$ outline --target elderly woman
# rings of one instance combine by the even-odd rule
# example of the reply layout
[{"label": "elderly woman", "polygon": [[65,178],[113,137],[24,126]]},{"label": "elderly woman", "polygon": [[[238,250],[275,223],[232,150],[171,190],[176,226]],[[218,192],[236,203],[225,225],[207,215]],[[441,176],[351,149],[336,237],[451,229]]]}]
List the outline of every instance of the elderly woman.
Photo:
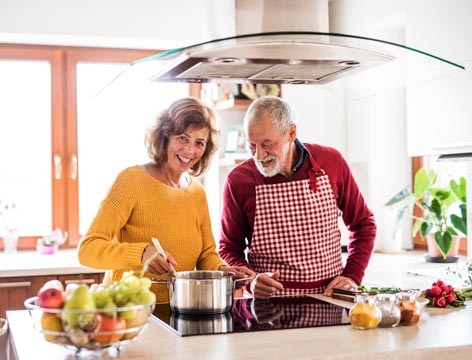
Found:
[{"label": "elderly woman", "polygon": [[[172,270],[171,265],[178,271],[197,270],[219,270],[235,272],[237,276],[253,276],[253,272],[244,267],[229,268],[216,252],[216,245],[212,233],[206,195],[203,186],[191,176],[200,176],[207,169],[212,155],[216,149],[215,139],[216,135],[214,114],[212,110],[196,98],[188,97],[176,101],[160,114],[147,136],[146,145],[151,162],[126,168],[119,174],[102,203],[93,221],[79,246],[78,256],[81,264],[93,268],[111,270],[112,280],[120,279],[124,271],[141,271],[145,263],[151,259],[145,276],[154,278],[163,277]],[[151,290],[156,294],[157,302],[168,302],[168,290],[166,285],[153,284]],[[156,256],[156,250],[151,241],[152,236],[158,239],[168,255],[168,260],[161,256]]]}]

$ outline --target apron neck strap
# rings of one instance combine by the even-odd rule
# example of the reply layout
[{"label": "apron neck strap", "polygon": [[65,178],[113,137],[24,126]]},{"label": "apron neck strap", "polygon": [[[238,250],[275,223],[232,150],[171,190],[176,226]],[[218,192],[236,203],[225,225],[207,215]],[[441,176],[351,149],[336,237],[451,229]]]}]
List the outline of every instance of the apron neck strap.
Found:
[{"label": "apron neck strap", "polygon": [[311,167],[309,171],[309,181],[311,189],[315,192],[317,191],[317,178],[320,176],[325,175],[325,173],[323,169],[321,169],[321,168],[314,158],[310,152],[308,156],[309,162],[310,160]]}]

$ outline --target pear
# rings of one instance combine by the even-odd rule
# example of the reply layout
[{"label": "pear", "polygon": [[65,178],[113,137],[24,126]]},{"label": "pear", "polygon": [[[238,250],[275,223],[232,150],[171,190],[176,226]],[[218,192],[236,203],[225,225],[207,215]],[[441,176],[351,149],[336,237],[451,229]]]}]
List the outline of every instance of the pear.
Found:
[{"label": "pear", "polygon": [[72,327],[76,327],[78,326],[84,328],[95,319],[96,309],[95,303],[87,285],[85,284],[81,284],[72,292],[66,300],[63,308],[64,318],[68,325]]}]

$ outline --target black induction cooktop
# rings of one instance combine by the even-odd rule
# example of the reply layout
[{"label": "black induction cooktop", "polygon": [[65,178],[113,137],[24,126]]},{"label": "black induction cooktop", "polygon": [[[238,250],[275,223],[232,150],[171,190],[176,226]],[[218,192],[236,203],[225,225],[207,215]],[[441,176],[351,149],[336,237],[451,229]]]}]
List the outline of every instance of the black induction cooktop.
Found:
[{"label": "black induction cooktop", "polygon": [[242,299],[235,299],[233,304],[232,311],[223,314],[211,315],[189,315],[173,312],[168,304],[156,304],[153,316],[159,323],[181,336],[246,332],[312,327],[343,325],[349,324],[348,309],[310,297],[286,297],[282,298],[272,298],[268,300]]}]

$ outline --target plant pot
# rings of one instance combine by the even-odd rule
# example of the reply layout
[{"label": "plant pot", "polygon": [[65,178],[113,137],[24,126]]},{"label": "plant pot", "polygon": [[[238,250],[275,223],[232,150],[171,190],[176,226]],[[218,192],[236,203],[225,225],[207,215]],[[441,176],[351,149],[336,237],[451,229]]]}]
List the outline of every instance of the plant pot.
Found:
[{"label": "plant pot", "polygon": [[427,261],[432,262],[443,262],[448,263],[453,262],[457,262],[458,258],[460,239],[458,236],[454,236],[451,248],[448,253],[446,258],[444,258],[436,243],[434,239],[434,234],[429,234],[426,238],[427,243],[428,251]]},{"label": "plant pot", "polygon": [[54,254],[56,253],[58,249],[58,245],[47,245],[37,244],[36,248],[39,253],[42,254]]}]

